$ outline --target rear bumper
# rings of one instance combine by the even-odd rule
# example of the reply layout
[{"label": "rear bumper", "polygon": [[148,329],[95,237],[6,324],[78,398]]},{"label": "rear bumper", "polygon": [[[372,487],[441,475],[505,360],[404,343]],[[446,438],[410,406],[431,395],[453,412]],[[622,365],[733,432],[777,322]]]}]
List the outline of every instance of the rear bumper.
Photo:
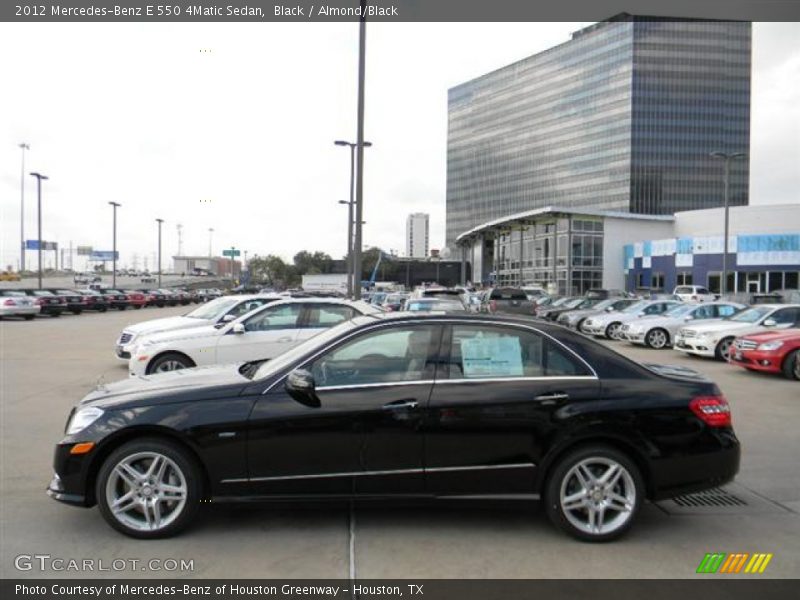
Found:
[{"label": "rear bumper", "polygon": [[41,306],[41,310],[39,314],[52,315],[59,315],[66,310],[66,305],[45,305]]},{"label": "rear bumper", "polygon": [[723,448],[703,453],[654,460],[651,464],[651,500],[661,500],[671,498],[679,495],[701,491],[722,485],[733,480],[738,472],[740,464],[740,444],[731,430],[716,434]]},{"label": "rear bumper", "polygon": [[40,307],[35,305],[31,306],[0,307],[0,316],[18,316],[35,315],[40,314]]}]

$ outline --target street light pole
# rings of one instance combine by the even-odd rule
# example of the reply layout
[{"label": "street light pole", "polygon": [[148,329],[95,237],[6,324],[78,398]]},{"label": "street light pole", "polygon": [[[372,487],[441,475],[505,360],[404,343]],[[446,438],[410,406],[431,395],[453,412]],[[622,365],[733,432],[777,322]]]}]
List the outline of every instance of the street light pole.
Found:
[{"label": "street light pole", "polygon": [[[360,252],[355,251],[357,247],[353,234],[353,226],[355,226],[355,220],[352,210],[356,206],[355,191],[355,181],[356,149],[359,144],[342,140],[338,140],[333,143],[338,146],[346,146],[350,148],[351,161],[350,176],[350,198],[349,203],[351,207],[351,212],[349,218],[350,223],[348,237],[348,272],[352,281],[349,285],[348,295],[354,298],[358,288],[360,299]],[[363,141],[362,147],[370,147],[372,144],[368,141]],[[356,231],[360,232],[361,227],[356,227]],[[342,204],[348,203],[345,201],[338,201]],[[356,262],[358,254],[358,266]]]},{"label": "street light pole", "polygon": [[107,203],[113,207],[113,236],[112,259],[112,288],[116,289],[116,233],[117,227],[116,210],[122,204],[115,202],[111,201]]},{"label": "street light pole", "polygon": [[210,259],[212,256],[212,235],[214,231],[213,227],[208,229],[209,235],[209,252],[208,254]]},{"label": "street light pole", "polygon": [[720,287],[721,297],[727,293],[727,270],[729,235],[729,211],[730,165],[731,161],[745,158],[747,153],[734,153],[730,154],[717,151],[710,153],[711,158],[723,160],[723,183],[724,205],[724,239],[721,282]]},{"label": "street light pole", "polygon": [[235,252],[235,248],[233,245],[231,248],[230,264],[230,268],[231,282],[233,285],[234,281],[234,268]]},{"label": "street light pole", "polygon": [[162,270],[161,266],[162,256],[162,224],[164,220],[160,218],[157,218],[156,221],[158,224],[158,288],[160,289],[162,285]]},{"label": "street light pole", "polygon": [[20,273],[25,270],[25,253],[26,249],[25,245],[24,226],[24,216],[25,218],[24,204],[25,188],[24,184],[25,170],[25,151],[31,149],[28,143],[20,143],[19,146],[22,152],[21,173],[21,208],[20,227],[21,251],[19,269]]},{"label": "street light pole", "polygon": [[353,201],[338,200],[338,204],[348,205],[347,250],[346,258],[347,272],[347,293],[348,297],[353,297],[353,272],[351,268],[352,267],[353,243]]},{"label": "street light pole", "polygon": [[358,92],[357,109],[357,165],[355,190],[355,224],[354,247],[355,251],[354,264],[354,276],[356,284],[353,297],[356,301],[361,299],[361,279],[363,196],[364,136],[365,88],[366,21],[366,0],[361,0],[360,4],[361,12],[359,28]]},{"label": "street light pole", "polygon": [[48,177],[37,172],[33,172],[29,174],[37,179],[38,214],[37,218],[38,226],[38,241],[37,245],[38,261],[38,289],[42,290],[42,232],[41,195],[41,182],[48,179]]}]

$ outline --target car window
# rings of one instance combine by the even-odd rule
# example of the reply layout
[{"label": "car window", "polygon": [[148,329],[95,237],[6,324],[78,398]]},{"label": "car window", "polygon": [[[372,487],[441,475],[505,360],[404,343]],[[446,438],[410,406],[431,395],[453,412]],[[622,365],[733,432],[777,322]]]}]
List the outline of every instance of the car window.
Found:
[{"label": "car window", "polygon": [[794,308],[786,308],[775,311],[769,318],[775,320],[777,324],[793,324],[798,321],[798,309]]},{"label": "car window", "polygon": [[353,318],[357,315],[356,311],[351,307],[343,305],[327,304],[305,305],[308,310],[307,327],[315,328],[322,327],[330,327]]},{"label": "car window", "polygon": [[315,360],[310,368],[317,387],[334,386],[344,386],[426,380],[433,378],[433,361],[428,360],[436,350],[432,347],[437,338],[435,326],[409,326],[386,331],[370,332],[344,344]]},{"label": "car window", "polygon": [[527,296],[521,289],[509,288],[496,288],[491,291],[491,299],[516,300],[527,300]]},{"label": "car window", "polygon": [[700,294],[707,295],[710,293],[706,288],[700,287],[698,288],[697,289],[697,293]]},{"label": "car window", "polygon": [[721,317],[727,317],[733,315],[737,310],[736,306],[730,305],[719,305],[716,307],[717,311],[717,315]]},{"label": "car window", "polygon": [[238,317],[258,308],[267,302],[263,299],[251,299],[235,306],[229,311],[226,314]]},{"label": "car window", "polygon": [[708,319],[714,317],[714,306],[702,306],[697,308],[696,308],[692,314],[694,318],[698,320],[703,319]]},{"label": "car window", "polygon": [[690,294],[692,293],[692,289],[688,287],[677,287],[674,293],[677,294]]},{"label": "car window", "polygon": [[536,333],[526,331],[488,326],[457,325],[453,327],[449,364],[449,379],[477,379],[519,377],[555,377],[588,375],[584,365],[553,342]]},{"label": "car window", "polygon": [[648,315],[655,314],[660,314],[663,310],[663,304],[657,303],[645,308],[643,312]]},{"label": "car window", "polygon": [[297,322],[302,309],[301,305],[297,304],[287,304],[268,308],[249,318],[245,323],[245,331],[265,331],[289,329],[293,329],[297,328]]}]

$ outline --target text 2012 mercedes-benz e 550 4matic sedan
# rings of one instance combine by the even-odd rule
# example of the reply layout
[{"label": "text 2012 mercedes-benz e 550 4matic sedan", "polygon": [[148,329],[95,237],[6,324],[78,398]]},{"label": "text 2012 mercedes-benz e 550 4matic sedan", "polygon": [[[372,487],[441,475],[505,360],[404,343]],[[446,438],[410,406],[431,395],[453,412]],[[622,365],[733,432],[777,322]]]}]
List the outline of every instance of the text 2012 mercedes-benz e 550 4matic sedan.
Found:
[{"label": "text 2012 mercedes-benz e 550 4matic sedan", "polygon": [[638,364],[579,334],[554,325],[519,318],[435,313],[420,315],[399,312],[359,316],[323,332],[272,360],[186,369],[102,385],[85,397],[70,414],[64,438],[55,447],[55,475],[47,491],[56,500],[87,507],[97,504],[106,521],[120,532],[143,539],[175,534],[193,521],[201,501],[340,498],[542,499],[552,522],[573,536],[590,541],[612,540],[629,529],[645,499],[657,500],[726,483],[737,474],[740,451],[728,405],[715,384],[689,369]]}]

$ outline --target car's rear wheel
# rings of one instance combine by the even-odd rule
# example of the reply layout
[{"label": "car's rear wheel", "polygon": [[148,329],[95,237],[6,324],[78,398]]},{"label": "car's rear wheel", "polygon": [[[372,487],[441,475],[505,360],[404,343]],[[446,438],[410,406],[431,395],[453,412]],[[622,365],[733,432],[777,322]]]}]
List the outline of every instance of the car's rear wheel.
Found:
[{"label": "car's rear wheel", "polygon": [[729,359],[730,353],[734,339],[733,337],[727,337],[720,340],[715,349],[715,359],[722,361],[728,361]]},{"label": "car's rear wheel", "polygon": [[120,305],[117,307],[119,311],[123,311],[127,309],[128,308],[127,305]]},{"label": "car's rear wheel", "polygon": [[669,345],[669,335],[667,331],[663,329],[658,328],[649,331],[645,337],[645,341],[648,346],[655,349],[662,349]]},{"label": "car's rear wheel", "polygon": [[796,380],[800,380],[800,350],[795,350],[788,354],[784,360],[782,369],[785,377]]},{"label": "car's rear wheel", "polygon": [[71,312],[76,315],[80,315],[82,313],[82,309],[74,309],[76,310],[72,310]]},{"label": "car's rear wheel", "polygon": [[622,324],[619,322],[611,322],[606,328],[605,332],[605,336],[609,339],[615,340],[619,340],[621,331]]},{"label": "car's rear wheel", "polygon": [[173,371],[188,368],[195,367],[193,361],[184,355],[176,353],[167,353],[156,358],[149,366],[147,370],[148,374]]},{"label": "car's rear wheel", "polygon": [[142,305],[140,304],[134,305],[134,308],[137,309],[137,310],[142,308]]},{"label": "car's rear wheel", "polygon": [[155,538],[166,537],[176,534],[188,525],[196,513],[202,493],[201,474],[192,457],[181,447],[168,441],[152,438],[147,438],[126,443],[111,454],[100,468],[96,483],[96,496],[101,514],[112,527],[129,536],[139,538]]},{"label": "car's rear wheel", "polygon": [[611,447],[600,445],[594,445],[581,448],[568,454],[556,464],[546,484],[545,493],[547,515],[556,526],[573,536],[584,541],[601,542],[613,540],[624,534],[631,526],[643,500],[644,484],[638,468],[625,454]]},{"label": "car's rear wheel", "polygon": [[28,321],[30,321],[34,319],[35,315],[24,315],[24,319]]}]

